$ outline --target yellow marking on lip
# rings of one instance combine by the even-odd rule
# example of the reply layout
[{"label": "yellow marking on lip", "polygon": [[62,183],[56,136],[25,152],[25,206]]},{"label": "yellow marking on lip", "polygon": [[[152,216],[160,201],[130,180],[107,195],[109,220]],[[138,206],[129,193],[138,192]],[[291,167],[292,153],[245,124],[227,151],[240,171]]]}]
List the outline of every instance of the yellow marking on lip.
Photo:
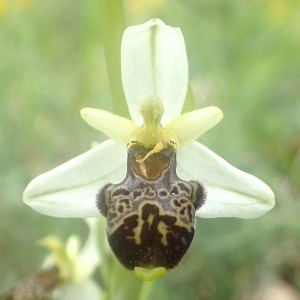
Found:
[{"label": "yellow marking on lip", "polygon": [[[139,213],[138,216],[138,222],[137,226],[133,229],[134,234],[134,238],[133,238],[136,244],[140,245],[142,243],[141,239],[142,227],[144,222],[148,222],[149,230],[154,220],[154,214],[149,214],[147,221],[143,221],[141,217],[141,213]],[[139,212],[141,212],[141,209],[139,209]]]},{"label": "yellow marking on lip", "polygon": [[143,221],[140,217],[139,215],[138,222],[137,226],[133,229],[134,237],[135,238],[133,238],[136,244],[140,245],[142,243],[141,238],[142,227]]},{"label": "yellow marking on lip", "polygon": [[149,225],[149,229],[150,228],[152,224],[154,219],[154,215],[153,214],[149,214],[147,221]]},{"label": "yellow marking on lip", "polygon": [[168,245],[167,236],[168,228],[167,230],[167,225],[162,221],[160,221],[157,226],[158,231],[162,236],[161,241],[164,246],[167,246]]},{"label": "yellow marking on lip", "polygon": [[164,147],[162,143],[157,143],[154,148],[147,153],[144,157],[140,159],[136,159],[137,162],[141,164],[149,157],[153,154],[161,152],[164,148]]}]

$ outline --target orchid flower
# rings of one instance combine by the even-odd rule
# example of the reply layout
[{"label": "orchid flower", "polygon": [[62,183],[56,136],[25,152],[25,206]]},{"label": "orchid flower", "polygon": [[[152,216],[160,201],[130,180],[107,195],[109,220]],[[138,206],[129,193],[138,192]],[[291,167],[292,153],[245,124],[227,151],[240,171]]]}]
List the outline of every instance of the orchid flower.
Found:
[{"label": "orchid flower", "polygon": [[68,239],[65,247],[57,236],[48,236],[39,241],[39,244],[51,250],[52,252],[46,259],[44,263],[44,267],[48,267],[55,266],[58,271],[58,276],[60,283],[54,291],[52,295],[54,299],[102,299],[101,294],[101,290],[93,280],[92,275],[101,262],[97,245],[98,241],[97,223],[95,219],[85,219],[89,229],[89,235],[82,249],[80,251],[80,238],[76,235],[71,235]]},{"label": "orchid flower", "polygon": [[[92,108],[81,109],[81,115],[88,124],[107,135],[109,139],[95,147],[48,172],[41,175],[30,182],[23,194],[24,202],[40,213],[58,217],[95,217],[112,213],[109,206],[113,198],[109,198],[120,181],[125,190],[129,183],[143,177],[149,180],[151,164],[155,164],[161,174],[165,172],[164,167],[156,161],[167,160],[165,167],[169,174],[168,180],[175,178],[183,181],[194,194],[193,205],[184,207],[192,210],[195,216],[208,218],[225,217],[254,218],[261,216],[274,206],[274,195],[271,189],[259,179],[234,167],[196,140],[200,136],[220,121],[223,115],[220,109],[214,106],[196,110],[180,115],[186,95],[188,80],[188,67],[184,41],[180,29],[169,27],[159,20],[153,19],[142,25],[127,28],[123,35],[121,51],[122,80],[131,120],[118,116],[106,111]],[[160,230],[162,243],[167,243],[168,231],[166,224],[162,222]],[[136,242],[140,238],[142,225],[140,222],[132,235]],[[132,169],[139,174],[132,179]],[[174,171],[168,170],[172,161]],[[110,229],[108,220],[107,231],[109,236]],[[166,155],[168,148],[172,153]],[[149,214],[148,225],[151,225]],[[137,153],[140,149],[143,155]],[[169,195],[174,195],[168,190]],[[142,267],[148,266],[141,263]]]}]

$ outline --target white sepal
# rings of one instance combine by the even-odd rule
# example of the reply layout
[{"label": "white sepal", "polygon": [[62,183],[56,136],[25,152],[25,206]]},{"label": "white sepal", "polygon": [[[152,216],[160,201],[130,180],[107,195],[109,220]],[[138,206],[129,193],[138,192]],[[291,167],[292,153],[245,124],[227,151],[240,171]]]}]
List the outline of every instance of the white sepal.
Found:
[{"label": "white sepal", "polygon": [[111,140],[107,140],[94,148],[43,174],[37,177],[31,181],[25,190],[23,196],[23,201],[37,211],[44,214],[59,217],[76,217],[80,218],[95,217],[99,216],[100,214],[95,205],[96,194],[103,185],[109,182],[113,183],[117,183],[123,180],[126,174],[126,153],[125,146],[117,143]]},{"label": "white sepal", "polygon": [[188,180],[196,180],[203,184],[207,192],[207,198],[205,204],[196,212],[197,216],[209,218],[222,217],[254,218],[263,215],[273,207],[275,202],[273,192],[267,185],[257,178],[234,167],[203,145],[197,142],[192,143],[178,149],[178,176],[183,179]]},{"label": "white sepal", "polygon": [[184,40],[180,29],[168,26],[160,20],[156,19],[152,19],[144,24],[127,28],[124,33],[122,41],[121,54],[122,80],[126,98],[132,120],[138,125],[142,125],[142,119],[139,113],[140,102],[146,97],[154,95],[159,97],[162,101],[165,108],[165,112],[162,119],[163,124],[180,115],[186,95],[188,78],[188,67]]}]

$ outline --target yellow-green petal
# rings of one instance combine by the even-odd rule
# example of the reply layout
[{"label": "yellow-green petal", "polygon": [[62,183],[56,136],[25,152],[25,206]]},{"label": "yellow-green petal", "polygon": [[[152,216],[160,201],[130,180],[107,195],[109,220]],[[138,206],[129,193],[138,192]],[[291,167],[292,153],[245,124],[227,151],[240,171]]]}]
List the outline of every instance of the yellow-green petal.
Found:
[{"label": "yellow-green petal", "polygon": [[97,109],[93,108],[83,108],[81,111],[81,116],[89,125],[98,130],[102,132],[107,136],[112,139],[122,144],[126,144],[128,138],[132,132],[138,128],[131,120],[124,118],[104,110]]},{"label": "yellow-green petal", "polygon": [[174,133],[177,138],[179,145],[183,145],[187,143],[191,142],[197,139],[201,135],[208,130],[214,126],[222,119],[223,115],[222,111],[217,107],[212,106],[201,109],[195,110],[184,114],[173,120],[168,123],[165,127]]}]

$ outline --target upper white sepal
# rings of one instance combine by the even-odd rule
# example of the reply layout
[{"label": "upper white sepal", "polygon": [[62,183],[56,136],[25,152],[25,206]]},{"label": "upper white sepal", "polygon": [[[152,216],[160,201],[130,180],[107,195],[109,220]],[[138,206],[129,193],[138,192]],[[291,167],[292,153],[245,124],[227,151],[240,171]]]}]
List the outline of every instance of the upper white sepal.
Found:
[{"label": "upper white sepal", "polygon": [[142,123],[142,119],[139,113],[140,102],[146,97],[154,95],[159,97],[162,101],[165,108],[165,112],[162,119],[163,126],[167,122],[180,115],[186,95],[188,79],[188,66],[184,40],[180,29],[168,26],[160,20],[156,19],[152,19],[142,25],[129,27],[125,31],[122,39],[121,56],[121,65],[123,86],[130,114],[133,121],[140,126]]}]

